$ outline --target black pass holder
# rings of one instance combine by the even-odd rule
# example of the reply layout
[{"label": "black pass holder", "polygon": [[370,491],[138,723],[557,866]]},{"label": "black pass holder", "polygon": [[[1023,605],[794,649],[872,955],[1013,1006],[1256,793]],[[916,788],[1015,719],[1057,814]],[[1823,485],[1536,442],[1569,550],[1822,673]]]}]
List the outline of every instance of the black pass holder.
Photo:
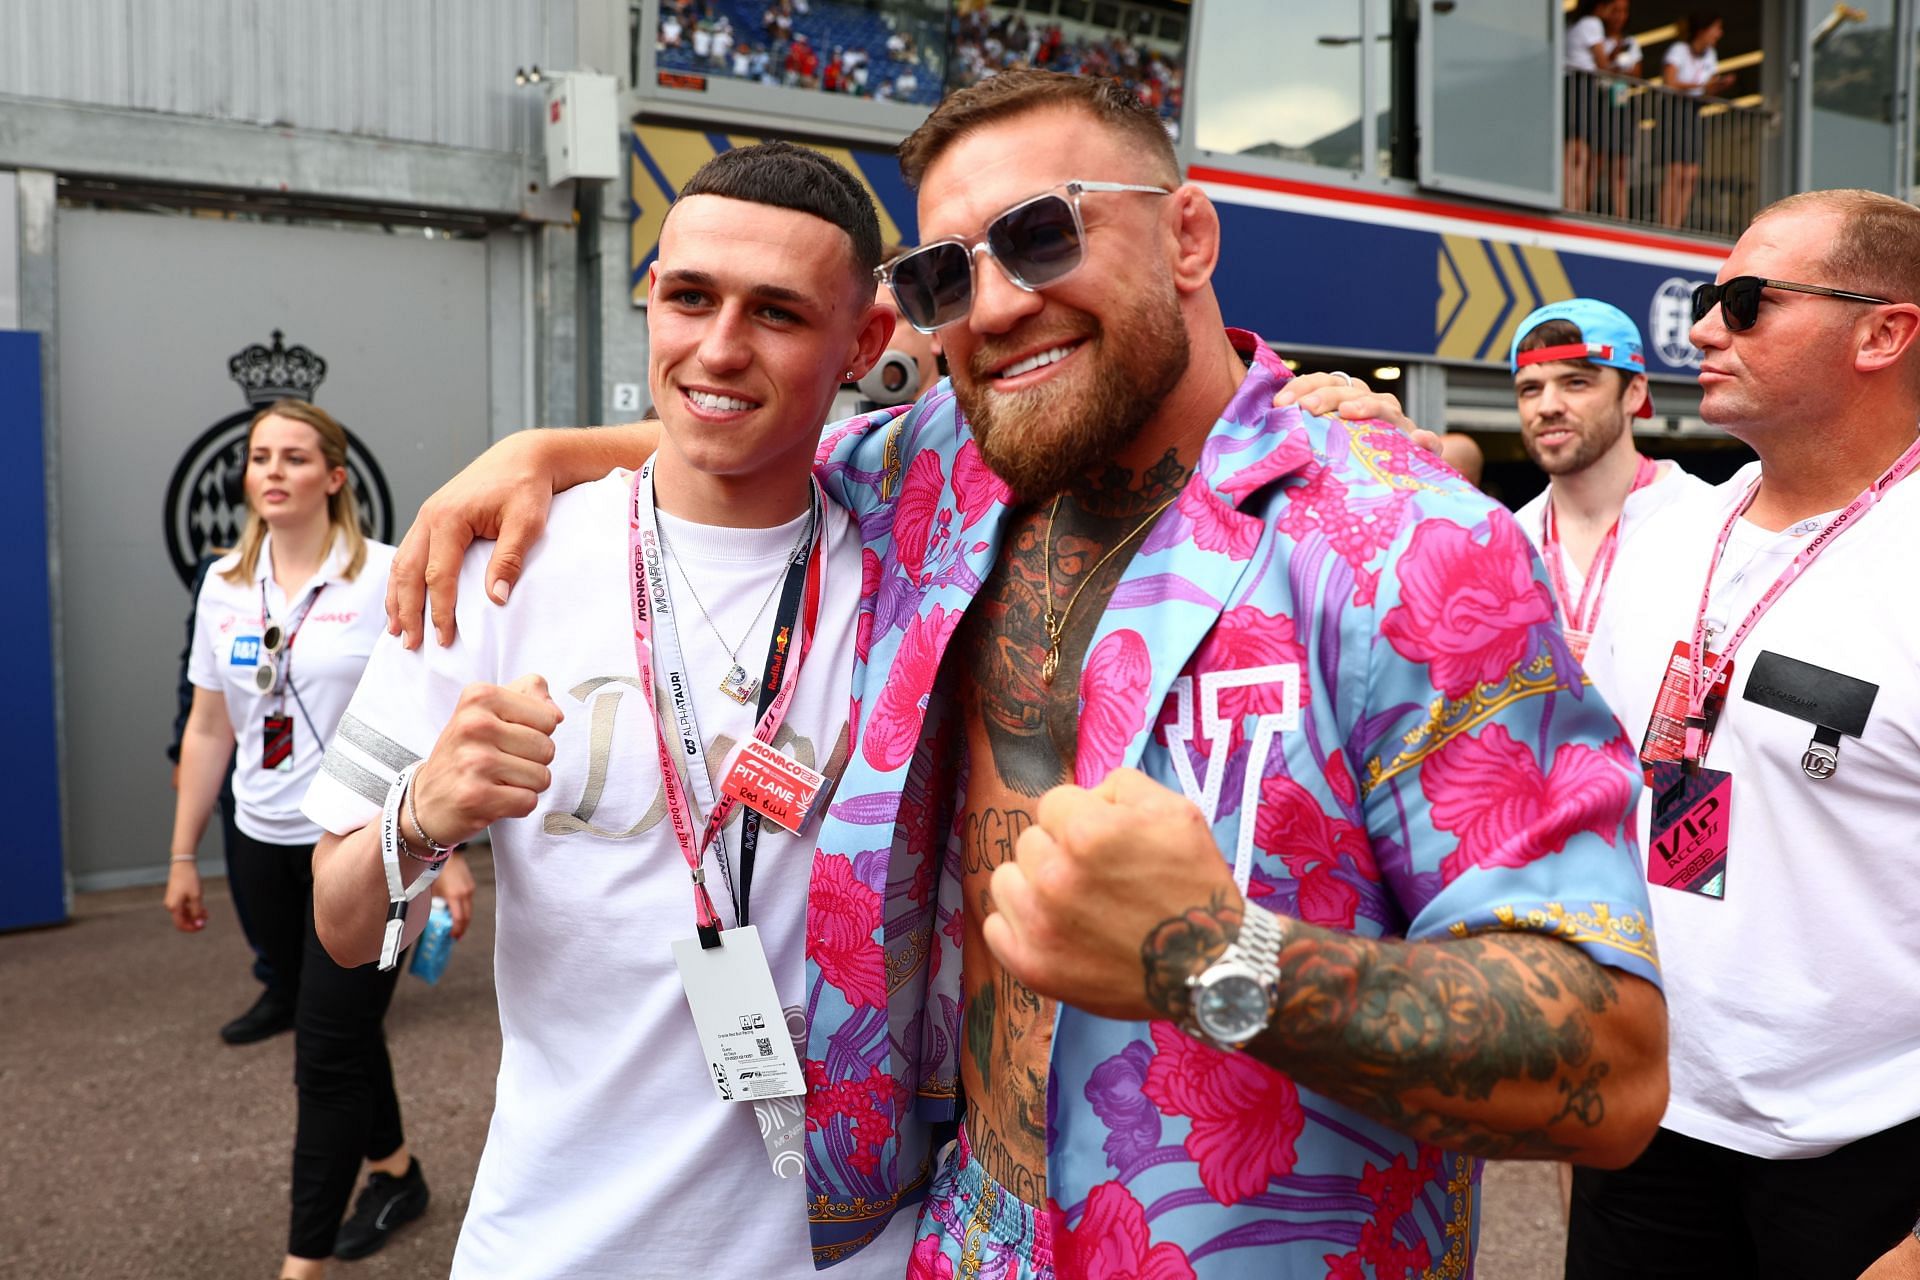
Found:
[{"label": "black pass holder", "polygon": [[1830,777],[1837,769],[1841,736],[1858,738],[1864,733],[1879,686],[1781,653],[1762,652],[1751,669],[1743,694],[1743,699],[1814,725],[1815,731],[1801,759],[1802,769],[1809,777],[1818,780]]}]

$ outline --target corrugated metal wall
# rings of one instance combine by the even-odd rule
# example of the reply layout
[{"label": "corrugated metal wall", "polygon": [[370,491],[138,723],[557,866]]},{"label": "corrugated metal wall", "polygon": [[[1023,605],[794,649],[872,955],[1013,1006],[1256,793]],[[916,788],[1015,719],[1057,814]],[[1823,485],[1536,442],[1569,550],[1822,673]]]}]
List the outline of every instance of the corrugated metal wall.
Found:
[{"label": "corrugated metal wall", "polygon": [[536,63],[550,66],[545,33],[547,12],[571,5],[571,0],[0,0],[0,94],[298,127],[488,150],[522,150],[538,124],[540,92],[513,84],[515,67]]}]

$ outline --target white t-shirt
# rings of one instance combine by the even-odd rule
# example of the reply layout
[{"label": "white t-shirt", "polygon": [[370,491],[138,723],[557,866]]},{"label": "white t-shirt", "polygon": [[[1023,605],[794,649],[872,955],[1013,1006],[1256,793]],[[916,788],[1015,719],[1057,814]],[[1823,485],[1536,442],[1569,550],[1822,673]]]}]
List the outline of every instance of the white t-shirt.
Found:
[{"label": "white t-shirt", "polygon": [[[236,739],[235,797],[237,826],[251,838],[278,845],[310,845],[322,831],[301,813],[301,802],[320,767],[325,742],[330,739],[385,625],[384,594],[394,548],[368,540],[364,566],[351,582],[343,576],[348,553],[338,539],[317,575],[288,598],[272,578],[271,535],[262,544],[253,579],[239,586],[221,576],[239,562],[231,553],[210,566],[196,603],[194,641],[187,673],[193,685],[223,694]],[[263,584],[270,618],[284,623],[294,621],[310,594],[320,591],[294,636],[290,692],[262,695],[253,683],[261,662],[270,660],[261,647]],[[293,719],[293,750],[283,769],[263,769],[265,718],[281,712]]]},{"label": "white t-shirt", "polygon": [[1642,52],[1638,42],[1630,35],[1622,35],[1610,67],[1598,67],[1592,52],[1595,46],[1606,44],[1609,40],[1602,20],[1596,15],[1589,15],[1576,21],[1566,32],[1565,66],[1570,69],[1591,72],[1602,70],[1628,71],[1641,60]]},{"label": "white t-shirt", "polygon": [[[649,697],[638,694],[627,554],[630,471],[561,493],[507,606],[493,606],[482,595],[488,544],[469,550],[459,585],[457,642],[408,652],[389,639],[376,652],[306,807],[327,829],[344,833],[373,821],[397,769],[431,749],[465,685],[541,674],[566,717],[556,733],[551,785],[531,817],[492,826],[497,902],[495,976],[503,1040],[494,1114],[454,1261],[453,1276],[624,1280],[709,1273],[799,1276],[812,1271],[804,1179],[774,1177],[752,1107],[716,1098],[669,945],[694,933],[688,870],[664,810]],[[829,505],[821,624],[776,745],[836,777],[848,755],[851,671],[862,571],[859,538],[844,510]],[[747,636],[738,659],[756,678],[763,671],[777,600],[753,623],[805,522],[760,530],[702,527],[661,515],[668,546],[728,644]],[[793,1031],[802,1028],[806,904],[814,841],[762,825],[750,906]],[[718,691],[730,661],[693,604],[679,567],[667,571],[710,771],[717,772],[728,746],[751,733],[755,712]],[[904,1274],[914,1215],[898,1214],[882,1238],[834,1269],[835,1276],[896,1280]],[[711,852],[707,879],[724,922],[735,920]],[[727,825],[726,846],[737,859],[739,820]]]},{"label": "white t-shirt", "polygon": [[[1767,1158],[1812,1158],[1920,1115],[1920,831],[1913,819],[1920,806],[1920,599],[1903,571],[1920,541],[1920,482],[1908,479],[1832,543],[1771,608],[1737,651],[1731,688],[1704,765],[1732,773],[1730,844],[1724,901],[1655,886],[1650,889],[1670,1013],[1671,1097],[1665,1127],[1721,1146]],[[1587,670],[1639,745],[1673,644],[1690,635],[1718,532],[1759,470],[1756,462],[1725,484],[1674,503],[1645,524],[1643,536],[1624,549],[1606,612],[1589,653]],[[1815,726],[1743,698],[1754,662],[1769,650],[1879,685],[1864,736],[1842,739],[1837,773],[1816,782],[1799,765]],[[1825,520],[1820,518],[1775,535],[1740,521],[1717,572],[1708,616],[1727,633]],[[1639,832],[1646,846],[1651,799],[1643,792]]]},{"label": "white t-shirt", "polygon": [[1680,90],[1692,96],[1701,96],[1704,87],[1717,73],[1718,66],[1717,51],[1711,48],[1696,57],[1687,41],[1675,41],[1666,51],[1664,64],[1675,71]]},{"label": "white t-shirt", "polygon": [[[1696,493],[1708,491],[1712,486],[1686,472],[1673,460],[1661,460],[1655,479],[1645,487],[1629,494],[1623,504],[1620,529],[1620,551],[1615,560],[1615,575],[1608,579],[1608,594],[1601,604],[1603,614],[1612,596],[1620,563],[1628,544],[1638,536],[1651,516],[1672,502]],[[1544,560],[1546,556],[1545,524],[1551,489],[1550,485],[1516,511],[1516,518],[1528,539]],[[1585,585],[1585,574],[1561,545],[1561,567],[1568,589],[1574,600],[1563,606],[1563,611],[1576,606]]]}]

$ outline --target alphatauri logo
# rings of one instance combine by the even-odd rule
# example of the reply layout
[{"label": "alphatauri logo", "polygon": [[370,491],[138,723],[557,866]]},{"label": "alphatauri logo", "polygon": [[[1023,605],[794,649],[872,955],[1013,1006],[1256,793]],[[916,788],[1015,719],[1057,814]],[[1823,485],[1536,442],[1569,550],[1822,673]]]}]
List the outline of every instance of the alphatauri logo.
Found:
[{"label": "alphatauri logo", "polygon": [[[184,584],[192,583],[199,560],[211,551],[235,546],[246,521],[243,481],[248,424],[259,411],[281,398],[313,399],[327,372],[327,362],[304,345],[284,346],[282,330],[271,333],[271,346],[254,343],[229,358],[228,373],[244,395],[247,407],[216,422],[201,433],[181,457],[168,483],[165,512],[167,545],[172,564]],[[386,478],[366,447],[350,429],[347,467],[359,505],[362,528],[372,539],[391,543],[394,539],[394,509]]]}]

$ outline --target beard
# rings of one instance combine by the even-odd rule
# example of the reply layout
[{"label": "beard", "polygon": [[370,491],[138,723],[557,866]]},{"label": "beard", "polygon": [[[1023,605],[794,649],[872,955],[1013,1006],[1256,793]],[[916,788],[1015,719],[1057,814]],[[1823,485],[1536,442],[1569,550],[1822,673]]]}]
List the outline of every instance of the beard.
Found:
[{"label": "beard", "polygon": [[1589,468],[1611,449],[1627,429],[1627,416],[1623,410],[1614,416],[1610,422],[1601,422],[1588,429],[1575,427],[1576,441],[1571,452],[1551,459],[1540,449],[1532,436],[1522,433],[1523,447],[1534,464],[1550,476],[1577,474]]},{"label": "beard", "polygon": [[[1080,386],[1086,379],[1069,375],[1011,395],[994,392],[989,370],[1004,362],[1014,344],[1008,340],[984,346],[967,364],[964,378],[956,367],[953,388],[986,464],[1026,503],[1059,494],[1088,471],[1105,464],[1131,444],[1185,374],[1191,355],[1190,341],[1169,279],[1142,293],[1138,302],[1105,325],[1089,313],[1070,310],[1064,318],[1080,330],[1060,337],[1063,343],[1081,336],[1092,386]],[[1031,349],[1031,339],[1022,337],[1019,346]]]}]

